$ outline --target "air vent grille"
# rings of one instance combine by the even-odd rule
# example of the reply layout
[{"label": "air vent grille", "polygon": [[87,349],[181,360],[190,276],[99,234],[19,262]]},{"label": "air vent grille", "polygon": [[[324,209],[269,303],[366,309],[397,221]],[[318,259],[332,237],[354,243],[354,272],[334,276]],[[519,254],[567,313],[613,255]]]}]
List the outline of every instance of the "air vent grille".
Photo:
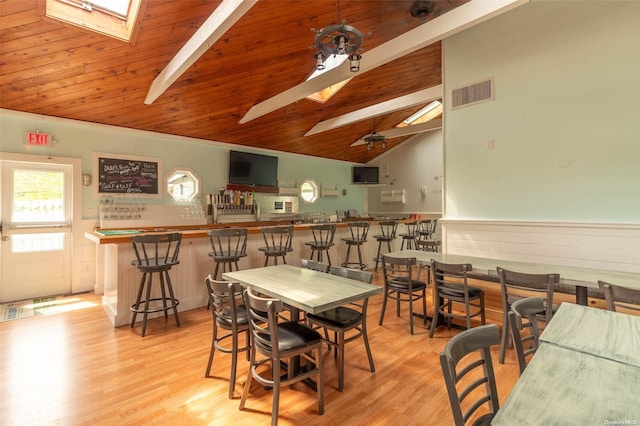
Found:
[{"label": "air vent grille", "polygon": [[452,90],[452,109],[460,108],[466,106],[494,99],[493,92],[493,78],[488,78],[488,79],[469,85]]}]

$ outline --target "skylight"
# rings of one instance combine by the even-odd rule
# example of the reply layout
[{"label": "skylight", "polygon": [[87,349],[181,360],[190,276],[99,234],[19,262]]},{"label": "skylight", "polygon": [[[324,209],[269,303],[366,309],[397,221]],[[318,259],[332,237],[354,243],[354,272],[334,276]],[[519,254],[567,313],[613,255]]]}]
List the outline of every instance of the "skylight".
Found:
[{"label": "skylight", "polygon": [[140,6],[142,0],[46,0],[46,16],[55,19],[78,26],[125,41],[130,41],[134,28]]},{"label": "skylight", "polygon": [[431,120],[442,114],[442,105],[440,101],[437,100],[432,102],[407,118],[397,125],[395,127],[404,127],[417,124],[423,123]]},{"label": "skylight", "polygon": [[[350,81],[350,78],[330,86],[308,96],[306,98],[320,103],[324,103],[329,99]],[[325,68],[322,70],[315,70],[306,81],[308,81],[342,64],[348,59],[348,55],[329,55],[325,61]]]}]

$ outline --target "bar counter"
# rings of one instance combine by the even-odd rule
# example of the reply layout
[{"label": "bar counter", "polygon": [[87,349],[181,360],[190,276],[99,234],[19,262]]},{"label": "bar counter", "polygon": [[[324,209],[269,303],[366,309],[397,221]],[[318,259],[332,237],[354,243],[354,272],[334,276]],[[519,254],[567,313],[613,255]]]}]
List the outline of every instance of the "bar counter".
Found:
[{"label": "bar counter", "polygon": [[[131,236],[152,233],[182,232],[183,238],[179,254],[180,264],[171,269],[170,273],[175,293],[180,302],[177,310],[184,311],[206,306],[207,300],[204,281],[207,275],[213,273],[215,266],[213,259],[207,255],[212,250],[207,233],[212,228],[246,227],[250,231],[247,243],[247,256],[239,261],[240,270],[264,266],[265,256],[258,248],[265,245],[260,229],[264,227],[292,224],[281,222],[260,222],[208,225],[195,227],[191,226],[170,226],[159,228],[114,229],[106,235],[101,234],[99,229],[85,233],[85,237],[96,244],[96,288],[103,288],[103,306],[108,317],[115,327],[129,324],[131,317],[130,306],[134,303],[141,275],[137,268],[130,264],[135,257],[131,244]],[[311,229],[313,223],[294,224],[293,251],[286,256],[287,263],[299,266],[301,258],[309,258],[311,253],[310,247],[305,243],[313,240]],[[336,265],[343,263],[346,253],[346,245],[341,239],[350,236],[348,221],[336,222],[334,245],[330,250],[331,264]],[[375,220],[368,220],[370,227],[367,243],[362,246],[363,260],[369,268],[375,265],[373,259],[377,252],[377,242],[373,236],[380,233]],[[397,238],[392,244],[392,250],[399,250],[402,238]],[[398,233],[403,232],[403,226],[399,224]],[[358,254],[352,253],[352,259]]]}]

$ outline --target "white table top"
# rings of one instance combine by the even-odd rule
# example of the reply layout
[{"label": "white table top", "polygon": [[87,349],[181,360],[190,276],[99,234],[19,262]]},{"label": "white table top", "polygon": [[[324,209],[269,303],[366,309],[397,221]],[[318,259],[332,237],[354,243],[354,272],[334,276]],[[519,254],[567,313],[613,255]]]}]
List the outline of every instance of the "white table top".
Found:
[{"label": "white table top", "polygon": [[382,293],[382,288],[374,285],[355,280],[291,265],[276,265],[239,271],[227,272],[222,275],[225,280],[238,282],[245,287],[249,286],[259,292],[281,300],[287,304],[310,313],[317,313],[378,294]]},{"label": "white table top", "polygon": [[524,426],[529,425],[583,425],[640,424],[640,368],[633,366],[543,342],[537,351],[493,420],[492,425]]},{"label": "white table top", "polygon": [[[640,368],[640,317],[567,303],[563,303],[541,335],[539,340],[569,349],[627,364]],[[638,401],[640,404],[640,383],[638,383]]]},{"label": "white table top", "polygon": [[446,263],[471,263],[474,272],[497,275],[496,269],[498,266],[506,269],[520,272],[537,274],[556,273],[560,274],[560,283],[564,284],[594,288],[598,288],[597,281],[602,280],[626,287],[640,289],[640,273],[625,272],[547,264],[505,260],[489,258],[414,250],[404,250],[387,254],[396,257],[415,257],[418,261],[427,262],[432,259]]}]

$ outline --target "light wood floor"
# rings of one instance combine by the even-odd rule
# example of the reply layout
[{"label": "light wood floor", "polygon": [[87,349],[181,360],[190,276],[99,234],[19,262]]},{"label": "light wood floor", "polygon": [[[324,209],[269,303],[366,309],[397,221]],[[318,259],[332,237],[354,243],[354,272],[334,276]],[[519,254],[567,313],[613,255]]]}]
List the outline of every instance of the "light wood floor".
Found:
[{"label": "light wood floor", "polygon": [[[257,386],[253,388],[244,411],[238,410],[239,398],[246,376],[248,362],[241,356],[234,400],[228,399],[229,356],[218,352],[214,361],[213,378],[204,378],[211,337],[211,314],[204,308],[180,313],[182,326],[177,329],[173,320],[156,319],[149,322],[146,337],[140,338],[140,326],[113,328],[101,308],[99,295],[86,294],[64,298],[70,310],[64,313],[23,319],[0,323],[0,425],[132,425],[151,424],[192,425],[253,425],[270,424],[271,393]],[[347,345],[345,390],[337,392],[337,370],[333,355],[325,354],[325,415],[318,416],[315,392],[300,384],[281,390],[280,425],[442,425],[453,424],[438,357],[447,340],[458,331],[440,328],[433,339],[428,339],[428,329],[418,320],[415,335],[410,336],[405,305],[400,318],[388,308],[383,326],[378,325],[382,297],[371,299],[368,325],[376,372],[370,374],[363,346],[360,340]],[[509,350],[504,366],[497,363],[498,347],[493,352],[500,400],[504,401],[518,377],[515,355]],[[380,285],[379,271],[374,282]]]}]

